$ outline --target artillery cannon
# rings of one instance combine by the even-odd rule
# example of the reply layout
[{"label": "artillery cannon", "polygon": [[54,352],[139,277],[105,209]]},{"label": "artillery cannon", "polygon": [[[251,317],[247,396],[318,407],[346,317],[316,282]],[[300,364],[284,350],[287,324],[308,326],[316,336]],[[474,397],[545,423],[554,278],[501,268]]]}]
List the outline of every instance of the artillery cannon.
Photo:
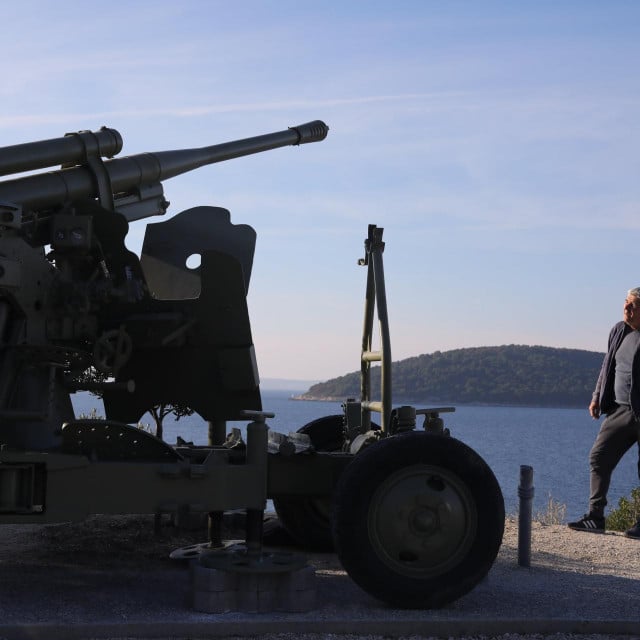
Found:
[{"label": "artillery cannon", "polygon": [[[265,420],[246,301],[256,237],[252,227],[232,224],[227,209],[205,206],[189,209],[164,222],[147,224],[140,257],[124,247],[129,223],[166,212],[162,181],[201,166],[283,146],[320,141],[328,135],[326,124],[316,121],[283,131],[204,148],[162,152],[112,159],[123,148],[121,134],[110,128],[0,149],[1,176],[61,165],[62,169],[0,181],[0,523],[47,523],[82,519],[93,513],[122,514],[199,512],[209,514],[211,546],[218,545],[223,512],[243,508],[247,513],[246,547],[252,559],[261,556],[263,511],[269,497],[292,537],[321,546],[335,546],[346,570],[363,588],[384,601],[406,607],[438,607],[465,594],[486,575],[500,547],[504,517],[503,495],[490,469],[475,452],[447,434],[439,414],[452,409],[392,408],[390,346],[382,261],[382,230],[371,224],[361,264],[368,267],[360,399],[345,402],[344,415],[324,417],[288,436],[270,433]],[[131,425],[160,403],[188,407],[199,414],[209,429],[209,445],[169,444]],[[99,391],[104,401],[105,419],[76,419],[69,394],[81,390]],[[371,362],[382,361],[382,400],[371,400]],[[227,420],[249,420],[246,443],[227,432]],[[372,327],[377,308],[382,350],[372,350]],[[425,415],[425,433],[416,431],[416,416]],[[371,412],[380,413],[380,426],[371,421]]]}]

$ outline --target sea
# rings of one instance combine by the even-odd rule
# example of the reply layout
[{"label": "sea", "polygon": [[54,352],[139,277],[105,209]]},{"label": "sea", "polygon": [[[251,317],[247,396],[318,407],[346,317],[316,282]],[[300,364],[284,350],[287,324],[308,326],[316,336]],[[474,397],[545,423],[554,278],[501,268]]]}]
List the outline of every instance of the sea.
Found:
[{"label": "sea", "polygon": [[[453,405],[455,412],[441,414],[452,435],[474,449],[490,466],[502,488],[507,514],[515,515],[518,510],[518,489],[522,465],[533,467],[534,490],[533,515],[549,513],[549,508],[566,507],[564,521],[575,519],[587,511],[589,488],[588,455],[601,422],[593,420],[586,409]],[[340,402],[293,400],[303,389],[262,390],[263,409],[276,415],[266,422],[272,430],[287,434],[296,430],[318,417],[342,413]],[[609,509],[616,508],[621,497],[628,496],[632,489],[639,486],[638,469],[639,448],[634,445],[623,458],[614,473],[609,493]],[[178,436],[199,445],[207,444],[208,426],[197,414],[176,421],[171,414],[164,419],[164,440],[174,444]],[[77,393],[72,396],[76,415],[95,409],[99,415],[105,415],[101,399],[87,393]],[[154,424],[149,415],[141,419],[142,424]],[[229,422],[228,428],[235,426],[245,428],[246,424]],[[416,403],[417,408],[434,406]]]}]

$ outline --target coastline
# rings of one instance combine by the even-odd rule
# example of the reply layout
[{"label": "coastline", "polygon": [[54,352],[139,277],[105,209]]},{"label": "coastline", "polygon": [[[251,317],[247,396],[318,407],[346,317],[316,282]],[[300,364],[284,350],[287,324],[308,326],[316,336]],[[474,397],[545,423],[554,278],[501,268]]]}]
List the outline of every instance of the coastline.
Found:
[{"label": "coastline", "polygon": [[[419,400],[399,397],[401,398],[394,398],[394,405],[426,406],[441,407],[457,406],[464,407],[494,407],[517,408],[566,409],[586,409],[587,405],[576,403],[553,404],[515,403],[484,402],[478,401],[424,400]],[[290,395],[289,400],[296,401],[339,403],[344,402],[348,396],[315,396],[304,394]]]}]

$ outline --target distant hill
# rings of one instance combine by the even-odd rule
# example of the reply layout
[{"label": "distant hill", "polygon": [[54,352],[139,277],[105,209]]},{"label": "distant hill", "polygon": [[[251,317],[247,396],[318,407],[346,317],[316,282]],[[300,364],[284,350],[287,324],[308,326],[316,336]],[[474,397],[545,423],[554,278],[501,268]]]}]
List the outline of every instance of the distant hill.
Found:
[{"label": "distant hill", "polygon": [[[584,407],[589,404],[604,354],[585,350],[555,348],[539,346],[506,345],[502,346],[467,348],[422,355],[395,362],[392,366],[393,402],[434,403],[446,402],[455,403],[564,407]],[[360,373],[354,372],[337,378],[313,385],[299,399],[342,400],[348,397],[358,398],[360,393]],[[373,399],[380,399],[378,366],[372,371]]]}]

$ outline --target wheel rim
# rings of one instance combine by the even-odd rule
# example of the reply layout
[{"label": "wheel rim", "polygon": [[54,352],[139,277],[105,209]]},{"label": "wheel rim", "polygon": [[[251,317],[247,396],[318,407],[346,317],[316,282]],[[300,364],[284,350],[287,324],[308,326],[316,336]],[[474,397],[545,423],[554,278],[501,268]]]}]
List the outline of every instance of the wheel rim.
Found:
[{"label": "wheel rim", "polygon": [[384,480],[373,495],[368,518],[368,530],[372,545],[379,557],[394,571],[409,576],[425,577],[440,574],[461,562],[473,544],[477,527],[477,513],[474,500],[468,488],[456,475],[445,469],[429,465],[415,465],[398,471]]}]

